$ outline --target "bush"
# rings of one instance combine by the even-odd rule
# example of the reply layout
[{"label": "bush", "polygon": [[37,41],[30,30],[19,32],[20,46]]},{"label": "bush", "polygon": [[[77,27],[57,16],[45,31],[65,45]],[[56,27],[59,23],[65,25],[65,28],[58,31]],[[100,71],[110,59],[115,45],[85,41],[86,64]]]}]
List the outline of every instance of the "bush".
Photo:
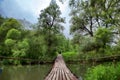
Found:
[{"label": "bush", "polygon": [[78,56],[77,52],[71,51],[69,52],[64,52],[63,55],[64,59],[67,60],[73,60],[77,59],[77,55]]},{"label": "bush", "polygon": [[11,39],[15,39],[15,40],[20,38],[21,36],[21,32],[19,30],[15,29],[10,29],[8,32],[6,37]]},{"label": "bush", "polygon": [[6,39],[5,41],[5,45],[11,47],[15,44],[15,40],[10,39]]},{"label": "bush", "polygon": [[87,74],[85,76],[85,80],[120,80],[120,64],[117,64],[117,66],[112,65],[108,66],[99,65],[90,69],[88,69]]}]

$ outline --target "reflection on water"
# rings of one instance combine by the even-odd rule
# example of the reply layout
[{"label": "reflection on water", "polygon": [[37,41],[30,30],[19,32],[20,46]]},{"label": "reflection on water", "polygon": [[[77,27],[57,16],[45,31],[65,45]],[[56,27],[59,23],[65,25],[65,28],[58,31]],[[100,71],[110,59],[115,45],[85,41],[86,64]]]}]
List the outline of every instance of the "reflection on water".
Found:
[{"label": "reflection on water", "polygon": [[2,73],[2,69],[0,67],[0,75]]},{"label": "reflection on water", "polygon": [[79,64],[67,64],[67,66],[71,71],[73,73],[79,78],[83,78],[88,68],[89,68],[93,65],[89,64],[83,64],[77,63]]},{"label": "reflection on water", "polygon": [[0,80],[43,80],[43,79],[45,76],[49,71],[51,67],[51,65],[35,65],[33,66],[5,66],[3,69],[3,71],[1,75],[0,76]]},{"label": "reflection on water", "polygon": [[[0,74],[0,80],[44,80],[44,78],[48,73],[50,70],[52,66],[53,65],[48,64],[46,65],[39,65],[29,66],[31,65],[27,66],[2,66],[3,68],[2,74]],[[68,68],[77,76],[80,78],[81,75],[83,77],[85,72],[88,67],[88,65],[84,64],[67,64]]]}]

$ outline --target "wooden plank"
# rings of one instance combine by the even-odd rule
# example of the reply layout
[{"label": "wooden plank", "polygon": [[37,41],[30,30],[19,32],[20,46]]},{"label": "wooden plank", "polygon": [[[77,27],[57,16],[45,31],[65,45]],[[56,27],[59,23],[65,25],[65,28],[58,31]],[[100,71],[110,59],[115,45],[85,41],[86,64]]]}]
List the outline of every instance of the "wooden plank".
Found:
[{"label": "wooden plank", "polygon": [[65,78],[65,74],[63,70],[62,71],[62,80],[67,80]]},{"label": "wooden plank", "polygon": [[59,78],[60,73],[60,69],[58,69],[56,73],[56,80],[60,79]]},{"label": "wooden plank", "polygon": [[56,59],[54,63],[53,67],[51,71],[45,79],[46,80],[78,80],[76,77],[76,75],[75,77],[67,67],[63,59],[61,54],[59,54]]},{"label": "wooden plank", "polygon": [[62,80],[62,70],[60,68],[59,75],[60,73],[59,77],[59,80]]}]

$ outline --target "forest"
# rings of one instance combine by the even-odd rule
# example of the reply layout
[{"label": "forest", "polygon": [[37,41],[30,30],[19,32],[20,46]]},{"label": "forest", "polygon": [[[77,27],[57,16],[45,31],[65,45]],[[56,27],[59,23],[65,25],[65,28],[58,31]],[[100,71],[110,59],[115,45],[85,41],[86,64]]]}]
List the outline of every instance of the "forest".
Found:
[{"label": "forest", "polygon": [[[70,11],[69,15],[71,19],[70,20],[70,32],[71,38],[66,37],[63,32],[65,27],[61,24],[65,24],[65,18],[61,16],[61,12],[58,5],[57,6],[56,2],[51,2],[49,6],[41,11],[38,18],[38,22],[36,24],[32,24],[28,27],[25,26],[22,21],[19,20],[19,19],[4,17],[0,14],[0,51],[1,63],[5,65],[20,65],[29,63],[30,62],[26,60],[12,59],[5,59],[2,57],[11,58],[16,58],[27,59],[38,60],[41,62],[52,62],[59,53],[62,53],[63,57],[64,57],[65,61],[69,62],[69,61],[73,62],[82,60],[86,60],[93,59],[93,58],[98,59],[102,57],[116,56],[120,56],[120,0],[69,0],[69,5]],[[105,65],[101,64],[93,67],[87,70],[84,80],[119,80],[120,78],[120,63],[119,61],[115,63],[111,62],[106,63]],[[60,1],[64,3],[64,0],[60,0]]]}]

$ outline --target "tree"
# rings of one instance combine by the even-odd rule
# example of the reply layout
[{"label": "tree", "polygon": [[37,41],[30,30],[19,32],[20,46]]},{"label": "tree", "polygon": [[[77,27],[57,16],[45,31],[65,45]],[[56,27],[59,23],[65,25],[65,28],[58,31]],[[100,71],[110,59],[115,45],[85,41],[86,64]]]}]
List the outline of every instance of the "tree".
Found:
[{"label": "tree", "polygon": [[29,45],[30,45],[29,49],[27,53],[28,53],[27,56],[29,58],[36,59],[40,59],[45,56],[46,56],[45,53],[47,52],[47,48],[48,48],[46,44],[44,43],[46,43],[44,37],[45,36],[39,35],[41,36],[36,36],[32,34],[30,38],[28,38]]},{"label": "tree", "polygon": [[104,47],[111,45],[109,44],[113,41],[113,37],[112,30],[111,29],[101,28],[99,28],[95,33],[95,40],[97,43],[97,45],[101,45],[102,48],[106,48]]},{"label": "tree", "polygon": [[11,55],[14,57],[26,57],[27,54],[26,54],[29,48],[29,44],[27,39],[23,39],[25,40],[20,41],[14,45],[13,49],[12,50],[13,54]]},{"label": "tree", "polygon": [[11,18],[10,18],[6,20],[5,21],[1,26],[0,29],[0,42],[3,42],[4,41],[8,31],[11,29],[14,29],[21,30],[22,28],[21,24],[15,19]]},{"label": "tree", "polygon": [[95,0],[97,1],[93,0],[70,0],[69,3],[70,6],[72,10],[71,11],[71,17],[72,15],[71,21],[72,25],[71,23],[71,31],[72,33],[76,33],[84,35],[85,34],[89,34],[90,36],[94,36],[94,32],[98,29],[96,28],[103,27],[107,28],[112,27],[114,26],[117,30],[114,32],[112,33],[118,33],[118,29],[120,25],[119,23],[120,19],[119,20],[120,16],[120,6],[119,8],[120,1],[118,0]]},{"label": "tree", "polygon": [[38,20],[39,20],[39,24],[38,29],[40,33],[40,34],[45,36],[45,40],[48,47],[47,52],[48,54],[49,52],[52,56],[52,53],[54,53],[55,47],[53,47],[57,45],[54,43],[56,39],[57,34],[61,33],[63,29],[63,26],[59,23],[63,23],[64,21],[64,19],[60,17],[61,11],[60,13],[59,7],[56,3],[56,1],[55,0],[51,0],[51,3],[50,4],[46,9],[42,10],[40,16]]},{"label": "tree", "polygon": [[[107,52],[107,48],[108,48],[110,52],[110,48],[113,46],[112,43],[116,42],[116,36],[120,36],[119,34],[120,32],[120,27],[119,29],[120,23],[119,24],[120,18],[120,6],[119,8],[120,1],[118,0],[69,0],[69,5],[71,9],[71,13],[70,14],[71,18],[70,22],[71,21],[70,31],[73,36],[73,41],[76,42],[80,42],[81,40],[84,42],[80,43],[81,52],[82,51],[94,51],[98,52],[99,51],[103,51],[100,53],[105,53],[105,49]],[[81,39],[82,36],[87,37],[89,37],[89,40],[83,39],[83,38]],[[77,36],[76,35],[80,35],[77,39]],[[120,37],[119,38],[120,40]]]},{"label": "tree", "polygon": [[[11,18],[5,18],[3,22],[2,20],[2,23],[0,27],[0,54],[5,56],[9,56],[7,55],[12,54],[11,51],[10,47],[9,49],[10,46],[8,47],[6,44],[8,43],[9,46],[9,42],[11,46],[11,43],[12,45],[14,41],[17,42],[15,41],[17,40],[13,40],[15,39],[20,36],[16,35],[17,32],[18,34],[21,33],[22,28],[20,23],[15,19]],[[15,38],[13,39],[12,37],[13,37]]]},{"label": "tree", "polygon": [[0,28],[1,26],[5,20],[5,18],[0,15]]}]

